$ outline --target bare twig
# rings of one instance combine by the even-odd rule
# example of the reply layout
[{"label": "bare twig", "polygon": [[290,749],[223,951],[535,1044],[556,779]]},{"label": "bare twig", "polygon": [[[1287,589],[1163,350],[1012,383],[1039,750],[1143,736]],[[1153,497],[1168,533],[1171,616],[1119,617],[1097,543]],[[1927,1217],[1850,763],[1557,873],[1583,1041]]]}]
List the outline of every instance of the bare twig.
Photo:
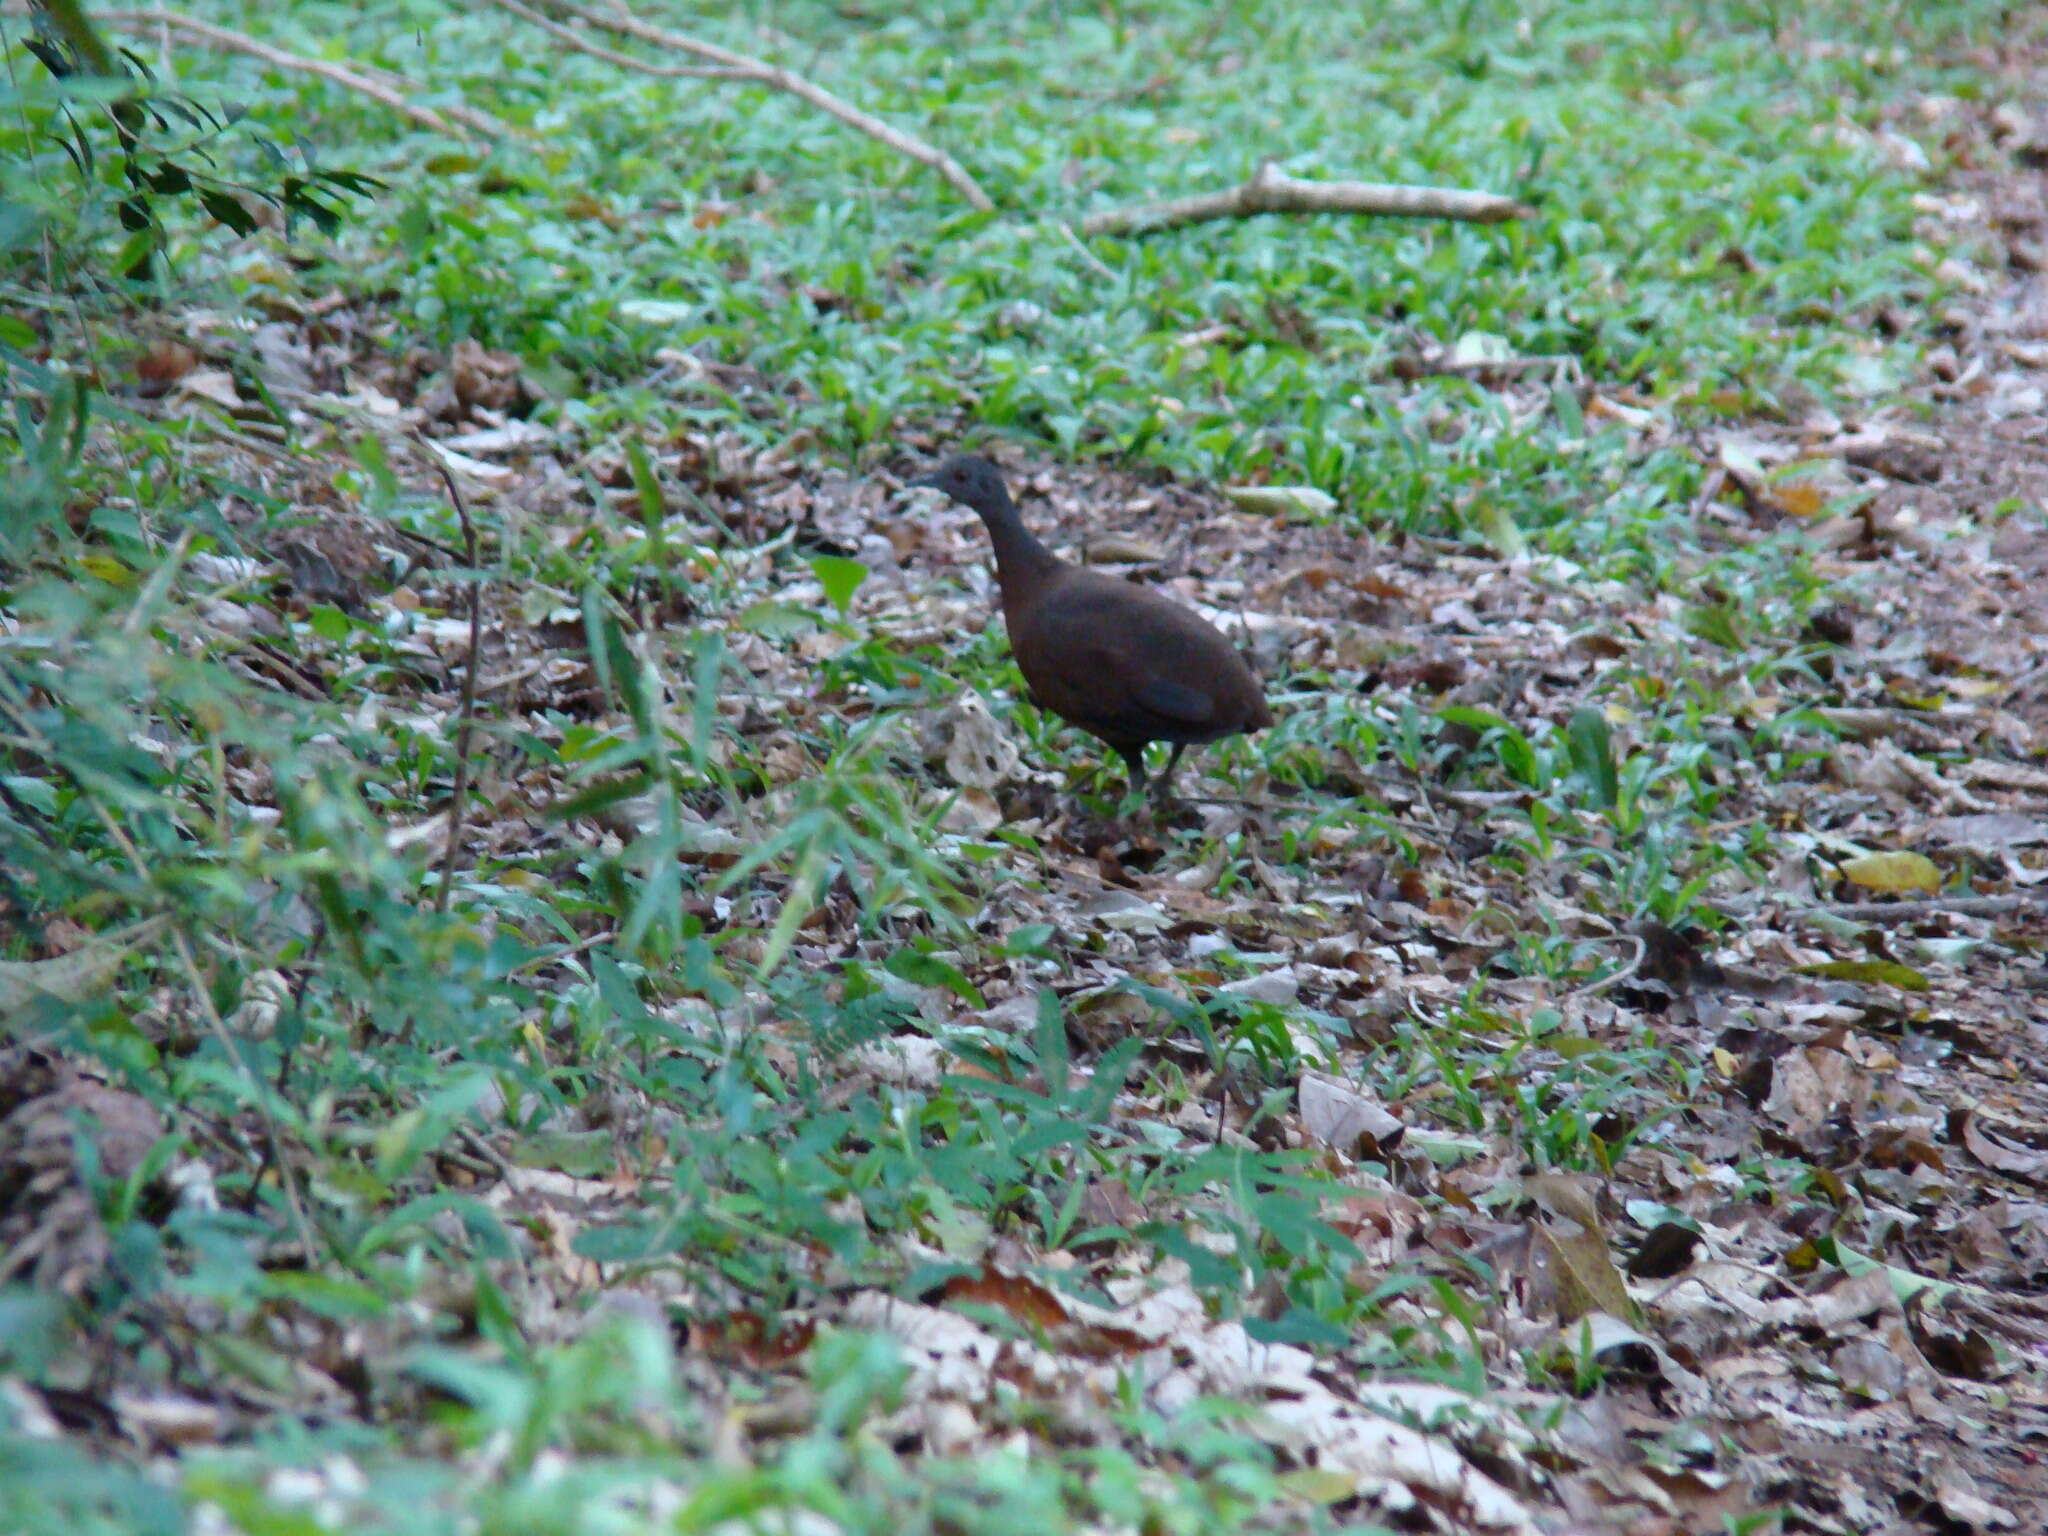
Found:
[{"label": "bare twig", "polygon": [[1510,377],[1549,370],[1560,376],[1560,382],[1575,382],[1580,367],[1579,360],[1571,354],[1539,354],[1489,359],[1459,360],[1447,355],[1414,361],[1416,375],[1484,378],[1490,376]]},{"label": "bare twig", "polygon": [[790,70],[642,21],[625,13],[600,11],[572,0],[544,0],[552,11],[581,20],[593,27],[706,59],[728,72],[728,78],[752,81],[797,97],[904,156],[937,172],[977,210],[992,211],[995,203],[949,154],[875,117]]},{"label": "bare twig", "polygon": [[1913,900],[1845,902],[1798,908],[1785,913],[1788,918],[1823,916],[1849,920],[1906,921],[1946,914],[1975,917],[1998,916],[2037,908],[2048,909],[2048,887],[2023,894],[1996,896],[1937,896]]},{"label": "bare twig", "polygon": [[456,764],[445,846],[435,898],[435,912],[445,912],[451,891],[453,871],[463,825],[469,782],[481,640],[481,612],[478,546],[473,522],[460,486],[438,454],[428,455],[441,478],[457,513],[464,536],[466,561],[470,575],[468,604],[469,648],[464,670],[455,747]]},{"label": "bare twig", "polygon": [[1060,234],[1098,275],[1109,281],[1116,281],[1116,273],[1104,262],[1084,245],[1068,222],[1060,221],[1057,226]]},{"label": "bare twig", "polygon": [[93,20],[129,30],[146,30],[155,26],[181,34],[220,50],[244,54],[285,72],[317,76],[387,106],[422,127],[461,139],[464,128],[490,138],[508,137],[515,131],[501,120],[464,105],[452,105],[437,110],[410,102],[405,93],[419,90],[414,83],[387,71],[377,71],[381,79],[354,68],[293,53],[216,24],[171,11],[95,10]]},{"label": "bare twig", "polygon": [[619,933],[614,929],[607,929],[564,947],[532,956],[510,968],[506,975],[515,975],[532,968],[555,965],[617,938]]},{"label": "bare twig", "polygon": [[1640,934],[1623,935],[1634,943],[1634,953],[1626,964],[1616,971],[1573,989],[1564,996],[1564,1001],[1583,1001],[1605,992],[1633,978],[1647,955],[1647,942]]},{"label": "bare twig", "polygon": [[499,1177],[509,1182],[514,1177],[514,1168],[510,1161],[473,1128],[467,1125],[457,1126],[457,1134],[480,1160],[496,1171]]},{"label": "bare twig", "polygon": [[1084,218],[1080,230],[1087,235],[1138,233],[1216,219],[1242,217],[1269,212],[1307,213],[1332,212],[1410,217],[1425,217],[1491,223],[1527,216],[1531,210],[1513,198],[1474,190],[1345,181],[1313,181],[1290,177],[1267,162],[1244,184],[1223,191],[1103,211]]},{"label": "bare twig", "polygon": [[593,43],[572,28],[553,20],[518,0],[488,0],[492,4],[541,28],[569,47],[611,65],[661,78],[746,78],[743,72],[726,66],[710,65],[697,66],[656,64]]},{"label": "bare twig", "polygon": [[1904,752],[1893,741],[1881,739],[1874,744],[1875,752],[1937,800],[1944,808],[1979,813],[1991,810],[1992,806],[1962,787],[1946,779],[1930,765],[1914,755]]}]

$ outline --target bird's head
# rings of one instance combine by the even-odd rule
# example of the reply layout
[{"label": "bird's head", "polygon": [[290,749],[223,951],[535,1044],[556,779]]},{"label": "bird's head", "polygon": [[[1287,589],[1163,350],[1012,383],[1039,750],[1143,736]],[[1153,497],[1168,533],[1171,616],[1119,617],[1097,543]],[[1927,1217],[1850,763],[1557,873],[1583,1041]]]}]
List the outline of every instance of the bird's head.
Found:
[{"label": "bird's head", "polygon": [[933,472],[908,482],[909,486],[935,489],[977,511],[995,511],[1007,505],[1009,500],[1000,471],[987,459],[974,455],[957,455],[946,460]]}]

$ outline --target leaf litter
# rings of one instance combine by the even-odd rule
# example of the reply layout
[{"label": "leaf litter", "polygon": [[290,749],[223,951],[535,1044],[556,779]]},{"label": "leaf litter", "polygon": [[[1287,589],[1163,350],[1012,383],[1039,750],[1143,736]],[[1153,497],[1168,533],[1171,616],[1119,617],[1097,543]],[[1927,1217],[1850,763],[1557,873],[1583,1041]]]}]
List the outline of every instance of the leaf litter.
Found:
[{"label": "leaf litter", "polygon": [[[668,1028],[708,1036],[743,1018],[786,1080],[829,1073],[832,1100],[958,1085],[1105,1096],[1093,1129],[1125,1148],[1289,1150],[1314,1172],[1313,1218],[1339,1236],[1352,1285],[1381,1296],[1372,1326],[1311,1346],[1268,1336],[1288,1298],[1257,1278],[1218,1181],[1149,1191],[1069,1163],[1087,1241],[1051,1247],[973,1211],[897,1231],[890,1285],[816,1247],[791,1256],[808,1282],[780,1305],[719,1279],[595,1257],[583,1239],[681,1197],[664,1146],[675,1113],[623,1076],[529,1132],[490,1096],[418,1183],[476,1192],[508,1236],[476,1262],[530,1341],[575,1336],[595,1303],[677,1319],[685,1365],[740,1372],[785,1407],[737,1431],[743,1456],[803,1427],[802,1360],[820,1328],[864,1328],[895,1340],[908,1377],[878,1433],[940,1458],[1018,1442],[1117,1443],[1127,1394],[1169,1417],[1202,1400],[1233,1403],[1307,1503],[1417,1529],[1686,1531],[1771,1508],[1812,1529],[2036,1530],[2042,1521],[2048,1106],[2040,1081],[2048,828],[2048,547],[2041,249],[2048,213],[2038,179],[1974,173],[1926,204],[1925,219],[1972,224],[2009,256],[1958,298],[1925,380],[1862,417],[1743,422],[1702,445],[1701,537],[1736,549],[1802,528],[1830,600],[1812,616],[1803,669],[1751,669],[1737,601],[1688,603],[1528,554],[1482,516],[1469,543],[1340,525],[1302,487],[1196,487],[1121,469],[1006,456],[1027,516],[1055,546],[1158,585],[1239,638],[1300,728],[1191,763],[1187,802],[1155,823],[1113,815],[1090,748],[1037,728],[997,662],[961,689],[942,670],[984,641],[996,594],[973,518],[905,500],[897,474],[950,439],[934,428],[860,476],[718,433],[619,447],[533,426],[517,360],[474,347],[380,371],[349,315],[263,331],[254,356],[304,433],[372,434],[396,483],[427,486],[424,441],[492,514],[555,553],[658,536],[669,565],[619,605],[670,722],[715,715],[700,751],[746,793],[686,799],[671,857],[690,872],[680,898],[705,929],[773,928],[790,971],[829,977],[857,960],[893,1007],[875,1033],[832,1050],[763,986],[722,1002],[652,986]],[[165,411],[204,413],[221,465],[304,511],[283,529],[234,504],[249,550],[184,572],[191,635],[261,687],[375,712],[419,740],[448,736],[465,666],[498,733],[482,748],[457,868],[526,880],[583,848],[620,856],[669,812],[645,793],[575,810],[589,784],[509,743],[631,732],[571,585],[540,567],[485,584],[482,654],[469,657],[458,560],[443,538],[341,505],[327,461],[249,447],[232,373],[203,367],[203,334],[151,354]],[[0,1124],[0,1221],[10,1268],[75,1294],[108,1262],[105,1231],[69,1138],[86,1125],[96,1178],[136,1176],[168,1129],[152,1108],[30,1040],[13,1041]],[[241,1435],[273,1412],[342,1412],[419,1333],[399,1316],[336,1331],[285,1310],[218,1396],[165,1388],[105,1355],[85,1406],[42,1402],[47,1429],[163,1455]],[[1630,765],[1670,766],[1656,713],[1686,687],[1727,733],[1783,746],[1798,765],[1721,767],[1686,836],[1742,854],[1707,860],[1691,924],[1630,918],[1592,871],[1531,836],[1530,806],[1616,809]],[[934,850],[967,863],[954,910],[876,916],[847,871],[886,890],[892,849],[858,844],[829,883],[784,863],[727,879],[830,773],[848,727],[867,730]],[[149,1176],[167,1201],[205,1202],[204,1165],[247,1144],[246,1125],[185,1125],[199,1171],[173,1157]],[[1377,1350],[1384,1331],[1461,1337],[1484,1378],[1451,1386]],[[1587,406],[1650,453],[1683,441],[1668,414],[1590,385]],[[14,992],[64,993],[104,967],[93,943],[5,969]],[[2018,134],[1990,108],[1925,101],[1906,128],[1958,140]],[[1453,355],[1519,410],[1550,390],[1478,343]],[[245,1039],[274,1030],[289,984],[272,970],[230,1012]],[[722,640],[718,697],[693,693],[682,631]],[[1646,829],[1584,813],[1573,836],[1618,856]],[[589,981],[575,946],[611,936],[570,920],[552,985]],[[332,607],[381,637],[378,681],[359,681],[356,631],[320,619]],[[273,788],[253,762],[230,776],[252,817],[276,812]],[[1430,753],[1389,750],[1416,717],[1445,721]],[[167,1297],[158,1327],[205,1330],[204,1306]],[[875,656],[941,670],[941,686],[917,693]],[[1954,893],[2022,899],[1985,916],[1940,907]],[[1869,898],[1931,897],[1901,922],[1868,916]],[[1049,992],[1067,1059],[1032,1043]],[[392,837],[446,842],[448,819],[423,814]],[[138,1025],[164,1038],[192,1025],[169,1007]],[[1190,1241],[1169,1249],[1137,1234],[1186,1221]],[[1664,1066],[1593,1075],[1653,1045]],[[1245,1282],[1228,1314],[1215,1305],[1218,1270]],[[819,1224],[867,1225],[857,1199]]]}]

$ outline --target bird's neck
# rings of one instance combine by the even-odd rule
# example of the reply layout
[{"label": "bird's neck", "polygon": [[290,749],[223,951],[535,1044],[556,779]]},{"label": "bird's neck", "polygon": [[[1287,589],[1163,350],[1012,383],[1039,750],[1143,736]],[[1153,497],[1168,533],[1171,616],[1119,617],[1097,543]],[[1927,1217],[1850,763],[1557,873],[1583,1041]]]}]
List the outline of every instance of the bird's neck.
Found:
[{"label": "bird's neck", "polygon": [[1014,504],[1006,498],[992,506],[975,508],[989,532],[996,559],[998,582],[1004,593],[1006,606],[1021,601],[1061,566],[1062,562],[1024,526]]}]

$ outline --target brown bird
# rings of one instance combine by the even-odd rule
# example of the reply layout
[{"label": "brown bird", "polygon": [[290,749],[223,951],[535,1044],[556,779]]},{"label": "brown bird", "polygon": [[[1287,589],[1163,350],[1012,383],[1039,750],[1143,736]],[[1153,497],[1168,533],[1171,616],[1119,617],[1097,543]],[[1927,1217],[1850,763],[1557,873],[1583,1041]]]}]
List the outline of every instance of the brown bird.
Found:
[{"label": "brown bird", "polygon": [[951,457],[933,473],[908,483],[940,490],[978,514],[991,536],[1011,648],[1035,704],[1104,741],[1125,760],[1134,794],[1148,789],[1143,750],[1152,741],[1173,742],[1172,756],[1153,790],[1163,800],[1184,749],[1274,724],[1260,682],[1225,636],[1199,615],[1152,590],[1059,560],[1025,527],[996,467],[981,456]]}]

